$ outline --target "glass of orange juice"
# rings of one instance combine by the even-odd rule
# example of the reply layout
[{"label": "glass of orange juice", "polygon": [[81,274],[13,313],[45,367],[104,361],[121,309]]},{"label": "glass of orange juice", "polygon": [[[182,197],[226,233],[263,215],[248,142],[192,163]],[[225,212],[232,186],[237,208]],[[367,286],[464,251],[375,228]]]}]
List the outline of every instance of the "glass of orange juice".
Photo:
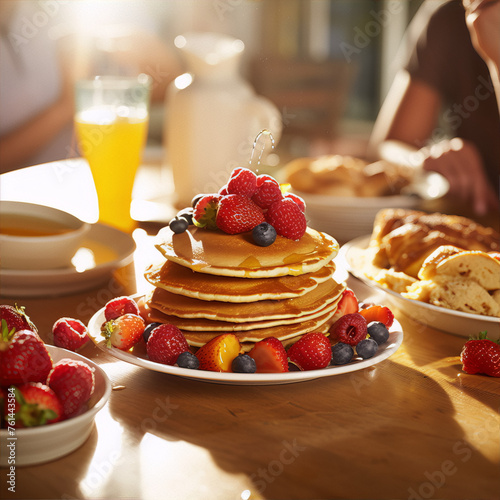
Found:
[{"label": "glass of orange juice", "polygon": [[99,222],[111,225],[130,233],[136,225],[130,214],[133,187],[136,174],[141,161],[142,152],[146,142],[149,116],[149,103],[152,78],[142,73],[136,77],[97,76],[93,79],[77,81],[75,89],[75,128],[80,152],[88,162],[94,179],[99,205]]}]

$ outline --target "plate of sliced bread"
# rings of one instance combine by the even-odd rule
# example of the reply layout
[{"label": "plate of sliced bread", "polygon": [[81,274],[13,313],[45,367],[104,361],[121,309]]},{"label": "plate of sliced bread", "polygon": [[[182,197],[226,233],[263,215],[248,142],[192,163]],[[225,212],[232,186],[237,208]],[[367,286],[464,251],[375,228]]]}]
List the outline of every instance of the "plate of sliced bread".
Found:
[{"label": "plate of sliced bread", "polygon": [[468,337],[486,330],[490,338],[500,338],[500,235],[491,228],[485,227],[463,217],[401,209],[384,209],[377,214],[372,234],[354,239],[342,247],[339,255],[351,275],[386,293],[389,301],[404,313],[416,320],[437,329],[462,336]]}]

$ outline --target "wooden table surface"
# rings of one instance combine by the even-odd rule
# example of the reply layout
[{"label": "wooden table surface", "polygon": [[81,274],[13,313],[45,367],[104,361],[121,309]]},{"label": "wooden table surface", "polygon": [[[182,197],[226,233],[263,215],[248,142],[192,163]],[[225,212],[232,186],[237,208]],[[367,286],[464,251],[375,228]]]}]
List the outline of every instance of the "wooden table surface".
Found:
[{"label": "wooden table surface", "polygon": [[[205,499],[238,500],[250,498],[279,499],[500,499],[500,379],[462,373],[459,355],[466,339],[441,332],[409,319],[401,310],[394,311],[404,330],[404,343],[393,356],[373,367],[356,372],[293,384],[268,386],[232,386],[193,381],[136,367],[116,359],[90,343],[79,352],[101,364],[115,388],[106,407],[98,414],[91,436],[79,449],[64,458],[45,464],[16,468],[16,493],[7,490],[6,469],[1,469],[0,498],[33,499]],[[61,316],[73,316],[85,321],[111,297],[147,289],[141,270],[153,248],[149,237],[139,231],[136,262],[116,272],[104,286],[63,297],[24,298],[0,297],[0,303],[23,303],[46,341],[51,343],[51,325]],[[350,277],[348,283],[362,300],[369,292],[364,285]]]}]

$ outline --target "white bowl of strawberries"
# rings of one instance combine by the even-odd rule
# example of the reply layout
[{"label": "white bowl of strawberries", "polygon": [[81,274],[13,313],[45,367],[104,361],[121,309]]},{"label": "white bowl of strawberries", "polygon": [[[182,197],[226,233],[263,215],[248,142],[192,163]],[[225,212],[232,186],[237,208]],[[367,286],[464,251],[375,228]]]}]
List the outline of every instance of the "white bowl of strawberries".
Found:
[{"label": "white bowl of strawberries", "polygon": [[0,385],[1,396],[0,467],[11,467],[37,464],[57,459],[75,450],[85,442],[93,429],[95,414],[104,407],[111,393],[111,383],[103,370],[90,360],[72,351],[44,344],[32,323],[15,329],[4,318],[4,308],[11,306],[0,306],[2,333],[0,341]]}]

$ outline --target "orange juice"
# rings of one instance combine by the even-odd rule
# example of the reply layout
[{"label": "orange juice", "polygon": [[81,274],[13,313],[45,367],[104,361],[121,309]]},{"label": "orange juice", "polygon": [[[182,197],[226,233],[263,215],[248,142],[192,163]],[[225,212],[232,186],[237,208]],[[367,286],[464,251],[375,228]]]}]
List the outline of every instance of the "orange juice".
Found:
[{"label": "orange juice", "polygon": [[124,116],[119,116],[120,109],[117,110],[103,106],[86,110],[76,115],[75,122],[80,151],[90,165],[97,193],[99,206],[99,221],[129,232],[136,226],[130,215],[130,208],[132,197],[132,191],[137,170],[141,160],[141,155],[146,139],[148,123],[147,112],[141,112],[128,108]]}]

